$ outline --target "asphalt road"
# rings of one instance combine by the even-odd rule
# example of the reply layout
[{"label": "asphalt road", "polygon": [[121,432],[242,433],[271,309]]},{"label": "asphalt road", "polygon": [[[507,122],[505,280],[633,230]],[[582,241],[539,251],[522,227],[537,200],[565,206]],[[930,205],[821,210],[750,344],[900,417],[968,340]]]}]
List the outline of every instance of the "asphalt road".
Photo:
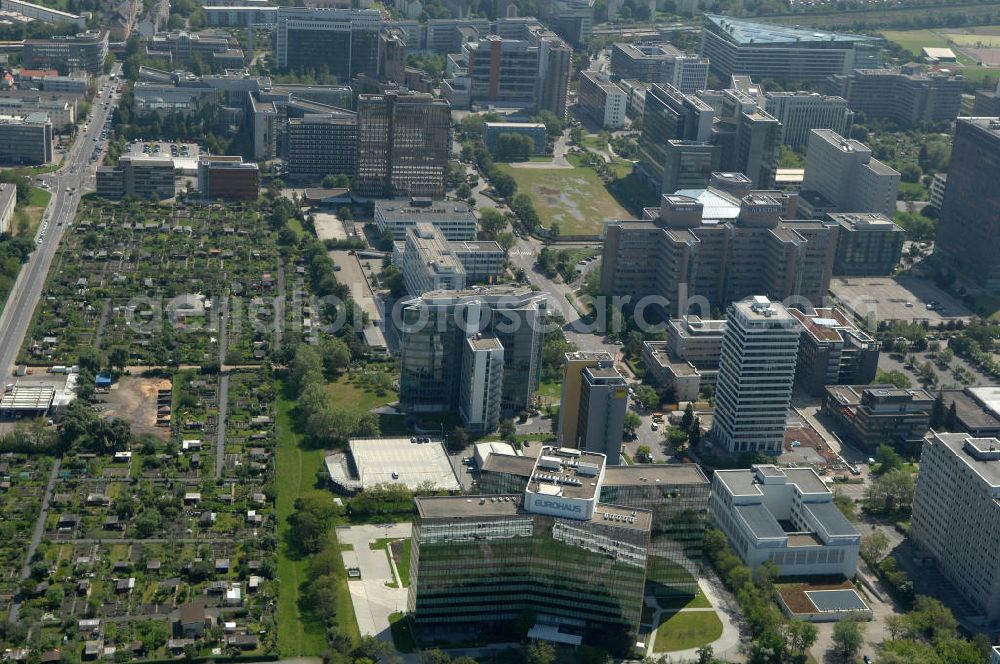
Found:
[{"label": "asphalt road", "polygon": [[[53,196],[43,217],[42,228],[48,222],[47,230],[27,262],[22,268],[9,296],[7,303],[0,317],[0,368],[7,376],[11,375],[18,352],[22,345],[36,305],[41,295],[47,274],[63,234],[72,223],[82,194],[93,189],[98,162],[91,164],[89,160],[94,147],[100,140],[100,134],[106,119],[117,103],[117,97],[112,97],[107,105],[103,104],[110,94],[108,77],[102,77],[100,84],[105,94],[102,99],[95,99],[88,129],[79,133],[76,140],[65,156],[64,166],[57,171],[41,176],[32,184],[37,186],[39,179],[48,184]],[[116,73],[120,73],[120,65],[116,65]]]}]

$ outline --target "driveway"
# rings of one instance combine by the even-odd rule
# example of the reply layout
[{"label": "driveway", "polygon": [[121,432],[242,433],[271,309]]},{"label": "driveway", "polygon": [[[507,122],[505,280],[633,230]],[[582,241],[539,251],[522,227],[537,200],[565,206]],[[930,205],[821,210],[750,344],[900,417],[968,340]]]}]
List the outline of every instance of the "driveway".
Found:
[{"label": "driveway", "polygon": [[395,612],[406,612],[407,588],[391,588],[385,584],[396,581],[385,550],[372,550],[369,544],[381,538],[409,538],[413,529],[410,523],[401,524],[367,525],[336,528],[339,543],[350,545],[352,549],[343,551],[342,556],[346,568],[359,568],[361,575],[360,580],[349,579],[348,586],[360,633],[376,637],[391,644],[392,639],[389,627],[389,616]]}]

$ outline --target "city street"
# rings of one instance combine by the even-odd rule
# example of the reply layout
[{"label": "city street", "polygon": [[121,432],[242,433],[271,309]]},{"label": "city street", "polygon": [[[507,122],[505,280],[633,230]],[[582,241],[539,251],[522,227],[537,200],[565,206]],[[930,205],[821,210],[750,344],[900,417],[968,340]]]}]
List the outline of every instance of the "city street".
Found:
[{"label": "city street", "polygon": [[[10,375],[28,328],[62,235],[72,223],[82,194],[92,189],[98,162],[89,163],[89,158],[99,139],[103,125],[117,103],[118,95],[112,95],[110,87],[117,85],[103,76],[100,84],[107,94],[108,104],[104,105],[99,98],[95,101],[87,130],[79,133],[77,139],[66,155],[63,167],[40,178],[49,186],[52,197],[42,220],[49,222],[48,229],[20,272],[12,288],[6,305],[0,318],[0,367],[6,375]],[[120,73],[120,65],[115,65],[116,73]]]}]

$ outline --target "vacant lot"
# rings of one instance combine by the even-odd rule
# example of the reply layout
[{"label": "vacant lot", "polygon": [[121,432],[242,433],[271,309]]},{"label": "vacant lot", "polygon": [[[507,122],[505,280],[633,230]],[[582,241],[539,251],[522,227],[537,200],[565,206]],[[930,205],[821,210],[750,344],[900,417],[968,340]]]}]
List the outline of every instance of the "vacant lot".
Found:
[{"label": "vacant lot", "polygon": [[162,439],[166,439],[170,434],[170,427],[156,427],[158,390],[170,390],[172,381],[168,378],[155,378],[121,377],[108,392],[100,397],[103,402],[101,412],[108,417],[118,417],[128,420],[134,434],[153,434]]},{"label": "vacant lot", "polygon": [[602,233],[605,220],[633,218],[608,192],[603,183],[593,170],[586,168],[557,169],[521,168],[502,165],[500,167],[517,181],[519,191],[528,194],[532,199],[543,226],[550,228],[554,223],[559,225],[560,233],[564,235],[588,234],[595,235]]}]

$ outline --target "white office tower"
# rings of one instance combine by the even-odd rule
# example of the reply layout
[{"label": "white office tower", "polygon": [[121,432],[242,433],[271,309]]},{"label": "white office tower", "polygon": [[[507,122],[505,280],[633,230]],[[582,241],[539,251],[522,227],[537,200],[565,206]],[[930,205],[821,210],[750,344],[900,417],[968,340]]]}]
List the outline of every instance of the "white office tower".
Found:
[{"label": "white office tower", "polygon": [[753,452],[780,453],[784,438],[787,414],[793,388],[800,330],[794,319],[781,303],[772,303],[766,296],[755,296],[730,305],[727,314],[727,327],[723,338],[716,394],[716,405],[712,430],[712,439],[732,452]]},{"label": "white office tower", "polygon": [[462,362],[462,366],[459,409],[463,424],[472,433],[488,433],[496,430],[500,419],[504,357],[503,345],[494,337],[484,337],[477,335],[466,340]]}]

